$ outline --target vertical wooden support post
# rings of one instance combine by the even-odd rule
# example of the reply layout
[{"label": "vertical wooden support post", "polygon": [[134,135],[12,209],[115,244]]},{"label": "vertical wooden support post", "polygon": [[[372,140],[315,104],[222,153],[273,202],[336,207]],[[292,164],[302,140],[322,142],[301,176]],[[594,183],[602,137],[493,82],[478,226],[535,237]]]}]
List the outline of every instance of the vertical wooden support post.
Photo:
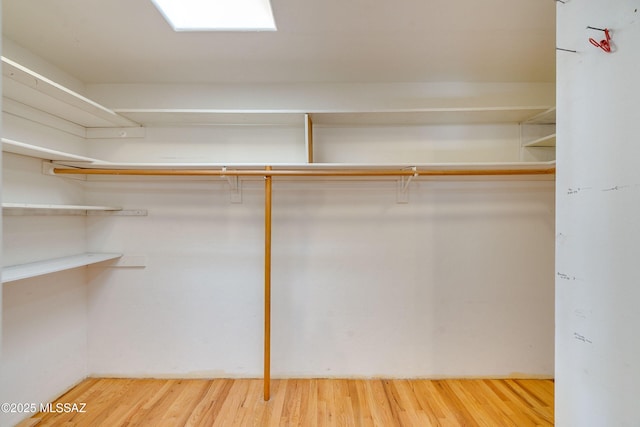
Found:
[{"label": "vertical wooden support post", "polygon": [[314,163],[313,150],[313,125],[312,120],[310,114],[305,114],[305,147],[307,158],[307,163]]},{"label": "vertical wooden support post", "polygon": [[[272,176],[265,176],[265,249],[264,282],[264,374],[263,378],[264,386],[264,401],[270,400],[270,352],[271,330],[271,222],[272,194]],[[266,166],[267,171],[271,170],[271,166]]]}]

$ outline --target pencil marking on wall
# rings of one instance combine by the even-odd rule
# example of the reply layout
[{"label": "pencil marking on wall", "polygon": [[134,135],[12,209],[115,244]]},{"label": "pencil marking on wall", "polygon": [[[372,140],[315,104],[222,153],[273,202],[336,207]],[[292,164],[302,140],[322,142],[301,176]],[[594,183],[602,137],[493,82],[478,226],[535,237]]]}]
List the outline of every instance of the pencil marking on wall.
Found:
[{"label": "pencil marking on wall", "polygon": [[568,188],[567,193],[567,195],[574,195],[579,193],[583,191],[590,190],[593,188],[591,187],[580,187],[576,188]]},{"label": "pencil marking on wall", "polygon": [[587,338],[584,336],[576,332],[574,332],[574,339],[576,339],[578,341],[585,343],[592,344],[592,341]]},{"label": "pencil marking on wall", "polygon": [[578,280],[575,276],[571,276],[567,274],[559,272],[557,272],[557,277],[560,279],[568,281],[573,281]]},{"label": "pencil marking on wall", "polygon": [[603,189],[602,191],[605,192],[613,191],[617,191],[630,187],[629,185],[617,186],[616,184],[616,186],[608,188]]},{"label": "pencil marking on wall", "polygon": [[591,315],[592,311],[590,310],[581,309],[577,309],[575,310],[574,311],[574,315],[579,318],[586,319]]}]

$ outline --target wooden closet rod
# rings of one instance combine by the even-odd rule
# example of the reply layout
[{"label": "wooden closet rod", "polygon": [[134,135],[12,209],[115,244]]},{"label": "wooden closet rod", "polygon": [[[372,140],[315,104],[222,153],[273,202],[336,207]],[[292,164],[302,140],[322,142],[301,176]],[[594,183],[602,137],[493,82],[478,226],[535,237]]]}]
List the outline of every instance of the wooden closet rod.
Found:
[{"label": "wooden closet rod", "polygon": [[155,176],[248,176],[271,177],[277,176],[296,177],[356,177],[379,176],[490,176],[513,175],[538,175],[555,174],[555,167],[541,169],[444,169],[424,170],[402,169],[295,169],[265,170],[225,170],[219,169],[215,170],[201,169],[128,169],[54,168],[54,174],[110,175]]}]

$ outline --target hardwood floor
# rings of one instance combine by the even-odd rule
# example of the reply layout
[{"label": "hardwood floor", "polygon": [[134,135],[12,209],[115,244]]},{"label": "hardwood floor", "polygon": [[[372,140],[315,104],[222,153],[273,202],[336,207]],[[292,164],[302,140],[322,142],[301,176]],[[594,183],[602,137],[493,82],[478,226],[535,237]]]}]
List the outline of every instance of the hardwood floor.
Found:
[{"label": "hardwood floor", "polygon": [[221,379],[207,380],[97,379],[87,379],[53,403],[69,404],[67,408],[86,403],[85,412],[65,412],[63,404],[58,413],[39,413],[32,418],[39,418],[38,427],[51,426],[277,426],[478,426],[553,426],[554,384],[552,380],[333,380],[320,379],[300,380],[272,380],[271,401],[265,403],[262,398],[262,380]]}]

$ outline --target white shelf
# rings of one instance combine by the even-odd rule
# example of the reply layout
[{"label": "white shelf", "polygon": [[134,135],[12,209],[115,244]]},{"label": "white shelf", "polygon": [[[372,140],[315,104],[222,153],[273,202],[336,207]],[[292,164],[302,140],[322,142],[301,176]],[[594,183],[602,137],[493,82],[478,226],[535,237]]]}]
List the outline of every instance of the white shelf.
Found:
[{"label": "white shelf", "polygon": [[548,162],[501,162],[455,163],[389,163],[385,164],[359,163],[223,163],[120,163],[104,162],[88,164],[76,164],[72,162],[55,162],[62,166],[74,166],[91,169],[143,169],[147,170],[162,169],[173,169],[177,170],[192,169],[218,170],[225,168],[232,170],[263,169],[267,166],[272,166],[274,170],[283,169],[311,170],[316,169],[399,169],[415,167],[421,170],[470,169],[476,170],[491,169],[521,169],[538,170],[547,169],[555,166],[555,161]]},{"label": "white shelf", "polygon": [[2,269],[2,281],[3,283],[44,275],[61,271],[89,265],[113,259],[120,258],[123,254],[115,253],[85,253],[76,255],[53,259],[18,265],[6,267]]},{"label": "white shelf", "polygon": [[87,128],[114,127],[136,127],[138,124],[91,100],[5,57],[1,57],[3,73],[3,96],[42,111],[48,112],[58,117]]},{"label": "white shelf", "polygon": [[120,211],[123,209],[118,207],[100,206],[72,205],[42,204],[16,203],[2,203],[3,215],[8,216],[35,215],[86,215],[90,212],[96,211],[105,212]]},{"label": "white shelf", "polygon": [[356,111],[319,111],[311,112],[295,110],[214,110],[192,109],[115,109],[117,113],[145,126],[162,125],[271,125],[304,126],[305,113],[309,114],[314,125],[337,125],[341,126],[382,125],[463,124],[500,123],[520,123],[549,111],[549,106],[525,106],[521,107],[452,108],[441,108],[360,112]]},{"label": "white shelf", "polygon": [[304,127],[305,113],[276,110],[243,110],[239,111],[227,110],[185,109],[117,109],[117,113],[145,126],[164,125],[183,125],[196,126],[219,125],[241,125],[245,126],[256,125],[295,126]]},{"label": "white shelf", "polygon": [[556,124],[556,107],[547,110],[534,116],[529,118],[522,123],[526,124]]},{"label": "white shelf", "polygon": [[542,137],[530,142],[524,144],[524,147],[555,147],[556,145],[556,133]]},{"label": "white shelf", "polygon": [[231,169],[248,169],[263,168],[267,166],[275,166],[298,167],[309,166],[309,164],[303,163],[262,163],[235,162],[231,163],[201,162],[182,162],[178,163],[166,162],[112,162],[100,161],[89,164],[71,161],[57,161],[53,166],[70,167],[93,169],[146,169],[150,170],[159,169],[220,169],[225,167]]},{"label": "white shelf", "polygon": [[70,161],[86,163],[99,162],[99,160],[51,149],[41,147],[13,140],[2,138],[2,151],[52,161]]},{"label": "white shelf", "polygon": [[549,106],[533,106],[529,107],[499,107],[477,108],[445,108],[393,111],[357,112],[332,112],[310,113],[314,125],[349,126],[379,125],[383,126],[394,125],[418,125],[441,124],[473,124],[506,123],[520,123],[531,117],[542,113],[548,110]]}]

